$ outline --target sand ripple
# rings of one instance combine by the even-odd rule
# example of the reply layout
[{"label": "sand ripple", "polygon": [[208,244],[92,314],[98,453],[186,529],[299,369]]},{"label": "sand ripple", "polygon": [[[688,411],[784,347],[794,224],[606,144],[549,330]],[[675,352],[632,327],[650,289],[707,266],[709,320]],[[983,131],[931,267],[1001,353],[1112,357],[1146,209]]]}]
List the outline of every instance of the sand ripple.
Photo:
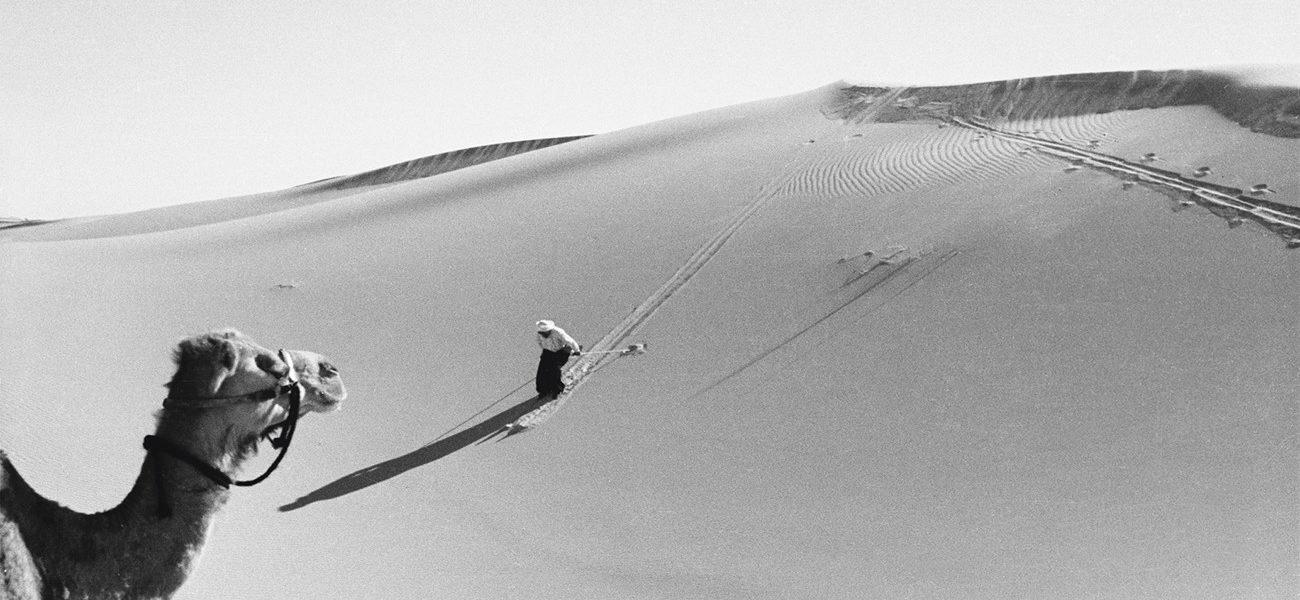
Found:
[{"label": "sand ripple", "polygon": [[[863,131],[846,134],[840,144],[831,143],[810,151],[781,190],[783,194],[840,196],[887,194],[969,182],[984,181],[1051,168],[1057,164],[1051,158],[1030,150],[1031,144],[1018,142],[959,127],[940,127],[928,124],[875,124]],[[1091,142],[1112,139],[1123,118],[1111,113],[1061,118],[1034,119],[1007,124],[1008,129],[1039,132],[1040,136],[1070,144],[1085,145]]]}]

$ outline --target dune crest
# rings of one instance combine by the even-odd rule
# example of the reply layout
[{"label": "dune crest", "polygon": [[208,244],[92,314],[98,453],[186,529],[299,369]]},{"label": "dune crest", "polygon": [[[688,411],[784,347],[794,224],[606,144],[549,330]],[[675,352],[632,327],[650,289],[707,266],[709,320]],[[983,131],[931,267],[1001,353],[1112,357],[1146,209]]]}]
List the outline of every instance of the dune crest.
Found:
[{"label": "dune crest", "polygon": [[[809,139],[780,191],[786,195],[821,197],[876,196],[945,188],[1058,169],[1068,173],[1088,168],[1121,179],[1123,190],[1140,184],[1173,199],[1175,211],[1200,204],[1235,227],[1251,220],[1285,240],[1288,248],[1300,248],[1300,206],[1264,199],[1276,191],[1266,183],[1246,182],[1247,170],[1216,182],[1205,179],[1214,171],[1209,165],[1165,163],[1156,152],[1133,156],[1128,146],[1145,131],[1165,129],[1171,132],[1199,126],[1184,113],[1170,113],[1172,109],[1193,105],[1205,107],[1253,132],[1288,140],[1300,137],[1300,89],[1254,82],[1244,75],[1193,71],[1103,73],[1031,78],[956,86],[918,87],[839,86],[821,112],[825,117],[842,123],[837,139]],[[1138,109],[1164,109],[1156,113],[1142,113]]]},{"label": "dune crest", "polygon": [[582,139],[591,136],[581,135],[553,138],[545,138],[479,146],[424,157],[357,174],[332,178],[299,186],[313,190],[342,190],[401,182],[433,176],[552,146]]},{"label": "dune crest", "polygon": [[247,218],[258,218],[274,213],[297,209],[363,192],[374,187],[426,178],[581,139],[590,136],[568,136],[486,145],[433,155],[357,174],[330,178],[279,191],[181,204],[128,213],[93,217],[48,220],[13,218],[0,218],[0,230],[15,239],[47,241],[112,237],[170,231]]},{"label": "dune crest", "polygon": [[1235,122],[1254,131],[1287,138],[1300,137],[1300,88],[1248,83],[1248,77],[1231,74],[1189,70],[1093,73],[1027,78],[965,85],[924,87],[845,87],[826,112],[828,116],[854,122],[896,122],[921,118],[972,117],[1018,121],[1102,113],[1114,111],[1189,105],[1206,105]]}]

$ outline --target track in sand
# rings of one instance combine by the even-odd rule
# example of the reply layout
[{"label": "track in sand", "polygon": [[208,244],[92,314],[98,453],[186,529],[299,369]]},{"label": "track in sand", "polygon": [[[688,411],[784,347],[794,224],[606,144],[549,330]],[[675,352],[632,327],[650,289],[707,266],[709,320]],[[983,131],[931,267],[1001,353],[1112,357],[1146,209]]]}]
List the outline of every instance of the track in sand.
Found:
[{"label": "track in sand", "polygon": [[[952,121],[965,128],[982,132],[997,138],[1028,144],[1024,149],[1070,161],[1072,166],[1094,168],[1113,174],[1127,181],[1137,182],[1174,196],[1182,206],[1200,205],[1228,221],[1231,226],[1236,226],[1247,220],[1253,221],[1286,240],[1288,248],[1300,248],[1300,209],[1286,205],[1252,197],[1242,190],[1200,181],[1171,172],[1075,146],[1066,142],[1000,129],[971,118],[954,117]],[[1253,191],[1260,195],[1266,186]]]}]

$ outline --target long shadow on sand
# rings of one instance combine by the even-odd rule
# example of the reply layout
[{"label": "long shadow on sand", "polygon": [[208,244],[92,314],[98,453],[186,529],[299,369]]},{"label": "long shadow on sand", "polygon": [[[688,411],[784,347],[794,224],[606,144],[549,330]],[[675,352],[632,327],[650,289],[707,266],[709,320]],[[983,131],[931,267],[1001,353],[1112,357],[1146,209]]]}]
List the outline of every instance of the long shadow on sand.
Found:
[{"label": "long shadow on sand", "polygon": [[281,512],[292,511],[316,502],[333,499],[364,489],[421,466],[431,463],[501,431],[507,424],[539,407],[544,403],[538,395],[533,397],[456,434],[436,440],[412,452],[366,467],[340,478],[289,503],[278,507]]}]

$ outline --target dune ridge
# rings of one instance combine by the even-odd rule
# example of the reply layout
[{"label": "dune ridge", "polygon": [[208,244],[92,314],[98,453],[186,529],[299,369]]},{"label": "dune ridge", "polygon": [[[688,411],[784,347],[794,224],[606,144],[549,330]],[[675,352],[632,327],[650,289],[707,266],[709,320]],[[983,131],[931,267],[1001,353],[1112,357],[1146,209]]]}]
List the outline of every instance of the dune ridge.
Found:
[{"label": "dune ridge", "polygon": [[1290,140],[1300,135],[1300,89],[1248,84],[1240,76],[1196,71],[1138,72],[1041,77],[961,86],[919,87],[841,87],[821,111],[829,119],[843,121],[841,140],[806,140],[804,157],[782,189],[784,194],[817,197],[874,196],[948,187],[1045,170],[1054,165],[1067,172],[1090,168],[1123,180],[1124,189],[1140,184],[1174,199],[1176,210],[1198,204],[1236,227],[1250,220],[1284,240],[1289,248],[1300,248],[1300,207],[1263,199],[1276,191],[1263,184],[1250,185],[1240,179],[1215,183],[1203,179],[1210,171],[1209,166],[1180,165],[1187,174],[1154,167],[1155,152],[1137,161],[1106,153],[1129,138],[1129,129],[1187,126],[1168,113],[1139,115],[1136,109],[1202,105],[1255,132]]},{"label": "dune ridge", "polygon": [[553,138],[544,138],[478,146],[424,157],[357,174],[332,178],[298,186],[315,190],[341,190],[387,184],[424,178],[465,168],[524,153],[585,138],[590,135],[579,135]]},{"label": "dune ridge", "polygon": [[[473,147],[424,157],[357,174],[329,178],[278,191],[180,204],[121,214],[65,219],[38,219],[0,218],[0,228],[15,239],[46,240],[89,239],[161,232],[200,226],[296,209],[362,192],[367,188],[422,179],[589,137],[584,135],[519,141]],[[11,231],[23,227],[23,232]]]},{"label": "dune ridge", "polygon": [[4,229],[26,227],[51,222],[47,220],[18,218],[0,218],[0,229]]},{"label": "dune ridge", "polygon": [[920,87],[877,87],[849,86],[842,89],[837,99],[825,110],[828,116],[855,122],[896,122],[916,119],[957,116],[1016,121],[1102,113],[1121,110],[1202,104],[1209,106],[1227,118],[1254,131],[1287,138],[1300,137],[1300,89],[1288,87],[1247,83],[1242,75],[1193,70],[1143,71],[1078,74],[1025,78],[964,85]]},{"label": "dune ridge", "polygon": [[[1121,136],[1128,124],[1121,111],[1201,104],[1256,132],[1288,138],[1300,136],[1300,89],[1246,83],[1246,77],[1198,71],[1141,71],[1051,76],[952,86],[916,87],[882,87],[842,86],[821,111],[829,118],[845,122],[847,132],[838,146],[820,149],[786,185],[785,193],[843,195],[892,193],[1029,172],[1048,166],[1041,154],[1009,138],[961,128],[945,129],[956,118],[981,119],[1004,124],[1005,129],[1059,142],[1096,149]],[[936,122],[940,129],[919,136],[906,130],[879,127],[931,126]],[[872,124],[865,132],[853,130]]]}]

